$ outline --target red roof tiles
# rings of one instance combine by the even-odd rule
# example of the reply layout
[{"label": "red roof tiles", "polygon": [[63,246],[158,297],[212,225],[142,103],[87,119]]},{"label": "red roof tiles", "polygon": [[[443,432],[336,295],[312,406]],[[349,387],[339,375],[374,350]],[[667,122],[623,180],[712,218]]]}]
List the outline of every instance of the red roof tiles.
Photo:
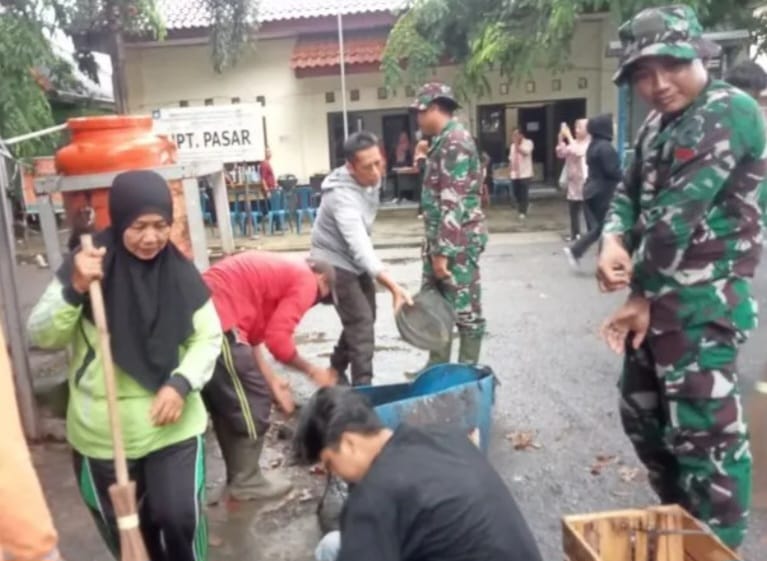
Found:
[{"label": "red roof tiles", "polygon": [[[301,69],[336,66],[340,65],[340,51],[337,39],[320,39],[302,38],[297,43],[291,57],[291,68],[295,70]],[[344,59],[346,64],[357,64],[376,63],[380,62],[386,43],[386,36],[381,37],[345,38],[344,43]]]}]

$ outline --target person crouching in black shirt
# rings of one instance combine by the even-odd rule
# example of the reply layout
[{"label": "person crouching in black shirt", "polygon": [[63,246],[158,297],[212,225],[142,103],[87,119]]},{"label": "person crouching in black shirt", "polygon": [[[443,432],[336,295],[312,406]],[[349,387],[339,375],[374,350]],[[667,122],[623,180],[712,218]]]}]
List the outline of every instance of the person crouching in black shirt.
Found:
[{"label": "person crouching in black shirt", "polygon": [[325,535],[316,552],[318,561],[414,561],[423,559],[489,561],[541,561],[541,556],[527,524],[505,484],[480,451],[465,434],[442,429],[420,428],[403,424],[394,431],[384,428],[367,399],[349,388],[330,387],[319,390],[304,409],[295,436],[299,458],[307,462],[322,462],[327,470],[350,484],[350,493],[342,513],[340,531]]}]

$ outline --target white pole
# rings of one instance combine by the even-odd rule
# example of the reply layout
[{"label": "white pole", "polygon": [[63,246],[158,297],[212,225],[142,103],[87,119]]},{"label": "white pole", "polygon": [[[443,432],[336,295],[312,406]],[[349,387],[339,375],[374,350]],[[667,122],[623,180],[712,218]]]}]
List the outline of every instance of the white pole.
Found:
[{"label": "white pole", "polygon": [[347,93],[346,88],[345,65],[344,44],[343,25],[341,12],[337,14],[338,30],[339,52],[339,60],[341,81],[342,113],[344,132],[344,139],[348,138],[349,134],[347,107]]},{"label": "white pole", "polygon": [[64,123],[55,126],[33,132],[2,140],[7,145],[12,145],[27,140],[33,139],[66,129],[68,124]]}]

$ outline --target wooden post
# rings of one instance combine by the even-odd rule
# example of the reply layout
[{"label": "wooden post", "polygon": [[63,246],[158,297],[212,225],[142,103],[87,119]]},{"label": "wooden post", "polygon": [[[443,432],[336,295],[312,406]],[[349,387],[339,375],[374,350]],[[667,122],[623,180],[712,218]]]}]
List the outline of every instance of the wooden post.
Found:
[{"label": "wooden post", "polygon": [[213,194],[218,228],[223,252],[228,255],[234,253],[235,247],[230,215],[228,195],[223,171],[219,171],[211,176],[213,187]]}]

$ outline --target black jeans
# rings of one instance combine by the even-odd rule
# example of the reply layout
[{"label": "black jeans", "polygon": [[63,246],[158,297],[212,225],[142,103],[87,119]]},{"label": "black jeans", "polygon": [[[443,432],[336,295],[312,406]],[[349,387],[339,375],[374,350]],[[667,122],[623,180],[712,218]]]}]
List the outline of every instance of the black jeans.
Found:
[{"label": "black jeans", "polygon": [[581,217],[583,213],[583,201],[577,200],[569,200],[568,202],[570,221],[570,234],[571,240],[575,241],[581,232]]},{"label": "black jeans", "polygon": [[[129,476],[136,484],[136,498],[139,510],[141,532],[151,561],[197,561],[207,559],[207,529],[202,502],[205,486],[204,448],[202,435],[158,450],[140,459],[128,461]],[[116,480],[113,460],[100,460],[87,458],[74,451],[74,467],[81,494],[102,536],[116,559],[120,558],[119,532],[108,489]]]},{"label": "black jeans", "polygon": [[584,210],[588,231],[579,239],[571,245],[571,250],[572,254],[576,259],[580,259],[593,244],[599,241],[606,216],[609,206],[609,199],[605,199],[601,197],[594,197],[584,201]]},{"label": "black jeans", "polygon": [[336,267],[336,309],[342,323],[343,329],[330,360],[332,366],[341,376],[345,376],[346,368],[351,366],[352,385],[368,385],[373,377],[374,328],[376,316],[375,281],[367,274],[358,275],[352,272]]},{"label": "black jeans", "polygon": [[528,178],[524,179],[516,179],[512,180],[512,187],[517,206],[518,211],[520,214],[527,215],[529,204],[529,190],[531,179]]}]

